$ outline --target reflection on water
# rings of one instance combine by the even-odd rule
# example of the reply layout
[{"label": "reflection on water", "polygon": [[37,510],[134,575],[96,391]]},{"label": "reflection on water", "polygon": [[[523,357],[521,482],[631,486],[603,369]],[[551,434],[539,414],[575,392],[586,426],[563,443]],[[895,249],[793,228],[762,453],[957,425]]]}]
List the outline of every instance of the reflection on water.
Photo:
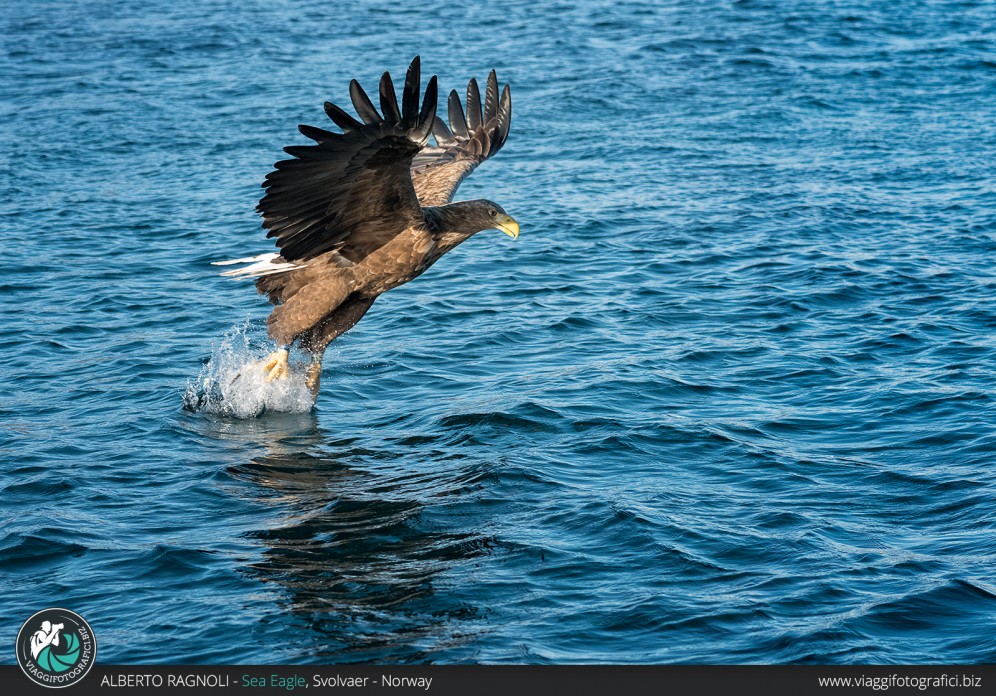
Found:
[{"label": "reflection on water", "polygon": [[479,533],[447,531],[426,519],[426,509],[476,487],[484,473],[439,478],[435,472],[419,472],[405,457],[354,447],[349,440],[335,441],[318,427],[314,414],[283,414],[253,422],[219,421],[219,436],[265,435],[267,453],[227,469],[233,478],[252,484],[258,498],[282,508],[278,522],[248,534],[264,546],[261,561],[251,563],[244,571],[251,577],[282,588],[287,610],[313,635],[313,658],[340,661],[425,661],[442,644],[452,649],[455,642],[475,637],[465,624],[479,613],[476,608],[447,598],[446,574],[457,566],[488,552],[489,541]]}]

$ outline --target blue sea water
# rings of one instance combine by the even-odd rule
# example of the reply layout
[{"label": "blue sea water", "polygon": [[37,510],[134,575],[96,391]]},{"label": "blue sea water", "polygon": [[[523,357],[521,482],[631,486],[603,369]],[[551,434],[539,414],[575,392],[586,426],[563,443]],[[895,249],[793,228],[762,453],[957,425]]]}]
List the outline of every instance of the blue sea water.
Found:
[{"label": "blue sea water", "polygon": [[[363,662],[883,663],[996,662],[996,479],[993,472],[996,303],[996,6],[982,2],[506,2],[500,10],[383,2],[12,2],[0,9],[0,206],[4,229],[0,387],[0,660],[12,661],[14,634],[30,613],[51,605],[76,610],[93,624],[104,663]],[[448,91],[493,68],[513,87],[513,129],[505,149],[464,184],[460,195],[498,200],[523,226],[518,241],[487,231],[458,248],[415,282],[390,292],[329,353],[316,409],[285,401],[255,419],[184,409],[184,396],[224,364],[257,352],[268,307],[249,284],[221,279],[211,261],[270,251],[253,211],[261,180],[303,123],[324,126],[323,100],[345,102],[351,77],[371,87],[385,68],[401,75],[415,53]]]}]

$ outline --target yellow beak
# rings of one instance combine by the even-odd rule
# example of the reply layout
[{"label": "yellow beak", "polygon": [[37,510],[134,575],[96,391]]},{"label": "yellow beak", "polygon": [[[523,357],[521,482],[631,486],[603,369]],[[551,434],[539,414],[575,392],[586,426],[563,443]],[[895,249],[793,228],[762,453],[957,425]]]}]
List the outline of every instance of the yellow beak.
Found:
[{"label": "yellow beak", "polygon": [[499,229],[514,239],[517,239],[520,233],[520,228],[518,223],[513,218],[506,216],[496,223],[496,228]]}]

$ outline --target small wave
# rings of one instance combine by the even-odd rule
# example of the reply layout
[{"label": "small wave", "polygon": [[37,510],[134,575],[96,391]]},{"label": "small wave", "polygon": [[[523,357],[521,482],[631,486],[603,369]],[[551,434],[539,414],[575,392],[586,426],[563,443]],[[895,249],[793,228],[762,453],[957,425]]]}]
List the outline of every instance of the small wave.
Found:
[{"label": "small wave", "polygon": [[932,630],[935,637],[957,637],[961,626],[970,625],[976,620],[984,621],[992,617],[996,604],[996,597],[989,588],[966,579],[951,579],[939,585],[917,592],[913,592],[874,606],[851,620],[851,628],[871,634],[882,635],[882,631],[904,633],[914,630]]},{"label": "small wave", "polygon": [[266,383],[262,369],[258,364],[270,351],[264,341],[255,337],[253,327],[248,323],[229,330],[195,380],[189,383],[182,402],[187,410],[237,418],[255,418],[267,412],[300,413],[310,411],[314,406],[315,400],[305,383],[303,371],[292,364],[290,375],[285,379]]}]

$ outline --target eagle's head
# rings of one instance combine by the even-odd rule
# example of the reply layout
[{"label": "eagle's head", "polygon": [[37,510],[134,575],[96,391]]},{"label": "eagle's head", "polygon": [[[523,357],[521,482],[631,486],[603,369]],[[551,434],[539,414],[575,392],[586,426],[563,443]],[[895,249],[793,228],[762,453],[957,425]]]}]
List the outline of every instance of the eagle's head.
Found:
[{"label": "eagle's head", "polygon": [[460,212],[464,229],[476,232],[491,229],[496,229],[500,230],[514,239],[519,236],[520,230],[518,222],[513,218],[498,204],[490,200],[480,199],[465,202],[461,206]]}]

